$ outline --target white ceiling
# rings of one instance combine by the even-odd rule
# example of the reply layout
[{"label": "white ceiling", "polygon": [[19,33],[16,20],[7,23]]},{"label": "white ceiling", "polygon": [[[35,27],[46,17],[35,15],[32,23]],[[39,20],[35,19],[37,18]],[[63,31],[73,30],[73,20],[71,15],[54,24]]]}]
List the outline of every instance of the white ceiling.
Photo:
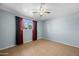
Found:
[{"label": "white ceiling", "polygon": [[79,12],[79,3],[48,3],[44,4],[46,5],[48,9],[51,13],[46,16],[42,17],[41,17],[38,15],[34,15],[32,12],[38,9],[39,9],[40,5],[40,3],[3,3],[1,4],[0,5],[0,9],[4,9],[4,10],[18,14],[21,16],[25,16],[33,18],[36,20],[46,20],[52,18],[62,17],[65,16],[70,15],[76,12]]}]

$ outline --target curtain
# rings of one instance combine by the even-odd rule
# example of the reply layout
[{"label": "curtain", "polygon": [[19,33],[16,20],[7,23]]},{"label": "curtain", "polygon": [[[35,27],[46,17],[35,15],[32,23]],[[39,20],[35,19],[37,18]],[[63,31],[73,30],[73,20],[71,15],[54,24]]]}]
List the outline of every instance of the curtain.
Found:
[{"label": "curtain", "polygon": [[16,26],[16,45],[24,44],[23,43],[23,18],[15,16]]},{"label": "curtain", "polygon": [[32,33],[33,31],[32,35],[33,33],[32,37],[32,41],[38,40],[37,39],[37,21],[34,21],[33,19],[33,29]]}]

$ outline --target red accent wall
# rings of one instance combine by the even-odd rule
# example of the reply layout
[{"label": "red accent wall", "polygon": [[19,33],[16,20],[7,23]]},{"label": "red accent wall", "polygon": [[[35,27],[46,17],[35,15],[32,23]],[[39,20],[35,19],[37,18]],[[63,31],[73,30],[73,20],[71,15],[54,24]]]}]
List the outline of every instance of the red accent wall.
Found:
[{"label": "red accent wall", "polygon": [[20,17],[20,43],[23,44],[23,19],[24,18]]},{"label": "red accent wall", "polygon": [[38,40],[37,39],[37,21],[34,21],[33,19],[33,24],[32,35],[32,41]]},{"label": "red accent wall", "polygon": [[16,45],[24,44],[23,43],[23,18],[16,16],[15,15],[16,25]]}]

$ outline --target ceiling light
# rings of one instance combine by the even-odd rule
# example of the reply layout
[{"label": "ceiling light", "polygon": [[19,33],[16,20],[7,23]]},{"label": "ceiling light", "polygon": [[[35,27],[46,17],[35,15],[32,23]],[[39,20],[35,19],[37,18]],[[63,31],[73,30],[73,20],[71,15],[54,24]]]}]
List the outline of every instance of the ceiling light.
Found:
[{"label": "ceiling light", "polygon": [[40,16],[44,16],[52,12],[49,12],[45,4],[43,2],[40,6],[39,11],[33,11],[33,14],[39,13]]}]

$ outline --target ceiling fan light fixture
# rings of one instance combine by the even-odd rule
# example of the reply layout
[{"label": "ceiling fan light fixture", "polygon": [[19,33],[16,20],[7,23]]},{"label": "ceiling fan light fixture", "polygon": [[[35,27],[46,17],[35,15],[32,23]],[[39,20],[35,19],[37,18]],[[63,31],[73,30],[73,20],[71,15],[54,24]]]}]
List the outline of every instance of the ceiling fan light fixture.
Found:
[{"label": "ceiling fan light fixture", "polygon": [[38,14],[43,15],[43,13],[41,12]]},{"label": "ceiling fan light fixture", "polygon": [[34,13],[39,13],[40,16],[45,16],[50,13],[52,13],[47,10],[49,9],[47,9],[45,4],[41,4],[39,11],[33,12]]}]

